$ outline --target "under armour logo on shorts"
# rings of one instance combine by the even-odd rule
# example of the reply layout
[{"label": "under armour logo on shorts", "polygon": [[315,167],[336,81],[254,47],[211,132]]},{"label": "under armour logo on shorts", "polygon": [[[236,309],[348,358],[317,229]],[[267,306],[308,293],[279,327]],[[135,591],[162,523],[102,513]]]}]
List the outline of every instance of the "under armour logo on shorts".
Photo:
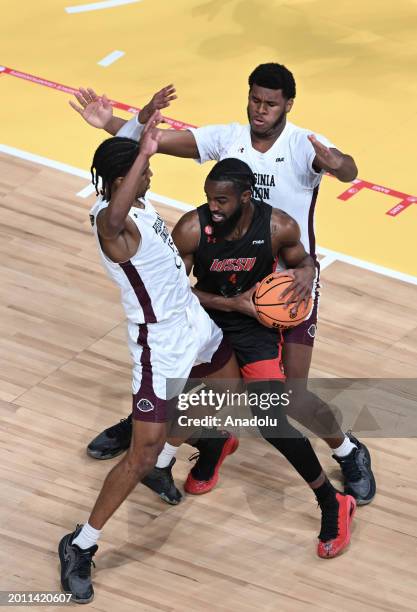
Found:
[{"label": "under armour logo on shorts", "polygon": [[308,328],[307,332],[311,338],[314,338],[316,334],[316,326],[317,325],[313,324]]},{"label": "under armour logo on shorts", "polygon": [[154,405],[148,400],[144,398],[143,398],[138,401],[136,405],[139,410],[143,412],[149,412],[153,410],[154,410]]}]

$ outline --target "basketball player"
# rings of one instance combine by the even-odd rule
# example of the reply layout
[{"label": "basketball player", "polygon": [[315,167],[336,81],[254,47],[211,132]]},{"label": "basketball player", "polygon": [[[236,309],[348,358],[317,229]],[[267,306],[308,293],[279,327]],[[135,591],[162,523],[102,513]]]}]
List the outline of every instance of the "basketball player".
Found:
[{"label": "basketball player", "polygon": [[[284,390],[284,375],[281,358],[282,340],[280,332],[264,327],[258,320],[252,299],[255,284],[271,273],[277,257],[281,257],[288,268],[299,271],[298,302],[311,296],[315,275],[314,263],[300,242],[300,231],[295,221],[285,213],[262,202],[251,199],[256,179],[247,164],[238,159],[226,158],[215,165],[204,182],[208,203],[184,215],[174,228],[173,235],[188,272],[194,271],[197,281],[194,291],[210,316],[219,326],[235,351],[243,377],[251,396],[270,392],[278,394]],[[279,427],[259,426],[262,436],[282,453],[314,491],[322,511],[322,528],[319,536],[318,553],[319,557],[334,557],[346,547],[350,537],[350,525],[355,507],[354,498],[337,492],[327,479],[309,441],[289,423],[285,411],[281,408],[270,406],[268,412],[272,418],[278,418]],[[206,483],[195,478],[192,469],[184,487],[189,493],[201,493]],[[259,401],[257,406],[251,406],[254,416],[265,416]]]},{"label": "basketball player", "polygon": [[[225,158],[214,166],[208,175],[205,184],[207,203],[182,216],[173,231],[173,237],[189,274],[192,269],[197,280],[194,291],[208,313],[221,329],[233,348],[249,393],[258,395],[266,391],[278,393],[283,392],[285,377],[282,362],[282,338],[280,332],[263,326],[258,320],[252,298],[256,283],[272,272],[276,258],[280,257],[291,273],[297,271],[297,291],[299,303],[311,295],[315,277],[314,261],[306,252],[300,240],[300,231],[296,222],[286,213],[252,197],[256,179],[248,165],[239,159]],[[350,537],[350,525],[356,504],[352,496],[339,494],[328,481],[308,440],[290,424],[284,409],[270,406],[269,410],[279,423],[277,429],[266,426],[259,427],[262,436],[282,453],[314,491],[322,512],[322,528],[319,536],[318,553],[319,557],[334,557],[346,547]],[[195,479],[191,470],[185,485],[187,492],[198,493],[206,484]],[[251,409],[257,417],[265,416],[259,405]]]},{"label": "basketball player", "polygon": [[[357,176],[357,169],[352,157],[341,152],[323,136],[317,136],[287,121],[287,115],[292,108],[296,93],[295,81],[291,72],[284,65],[269,63],[258,66],[249,77],[249,96],[247,110],[249,125],[231,124],[210,126],[182,131],[163,130],[158,146],[158,152],[183,157],[193,158],[199,162],[234,157],[246,161],[256,175],[256,191],[267,203],[288,213],[297,221],[301,229],[301,242],[315,261],[318,285],[320,268],[315,252],[314,215],[319,186],[324,172],[329,172],[341,181],[350,182]],[[368,449],[351,434],[342,432],[329,407],[306,388],[317,324],[318,294],[310,318],[300,325],[284,332],[283,362],[288,381],[297,380],[298,404],[294,401],[294,417],[324,439],[332,450],[334,459],[340,464],[343,474],[346,493],[353,495],[359,505],[370,503],[375,495],[376,488]],[[168,105],[175,94],[173,87],[169,86],[157,93],[139,115],[128,122],[112,115],[112,108],[91,90],[80,90],[77,99],[81,106],[71,105],[92,125],[137,139],[142,131],[142,124],[157,103]],[[111,428],[112,452],[120,452],[129,442],[129,424],[122,423]],[[95,448],[96,455],[106,451],[98,439]],[[88,116],[90,108],[95,109],[93,122]],[[295,281],[301,272],[295,272]]]},{"label": "basketball player", "polygon": [[240,374],[235,358],[221,331],[205,312],[191,291],[184,264],[162,220],[144,196],[150,184],[151,172],[148,159],[157,151],[159,132],[154,128],[160,119],[159,111],[153,114],[145,127],[140,144],[127,138],[111,138],[100,144],[94,156],[92,170],[96,190],[100,178],[102,183],[102,195],[91,210],[90,216],[102,262],[109,275],[119,287],[128,323],[128,341],[133,363],[132,439],[128,452],[107,476],[87,523],[61,539],[59,546],[62,588],[78,603],[89,603],[94,595],[91,579],[91,565],[100,533],[105,524],[133,489],[154,466],[166,439],[170,407],[183,386],[179,380],[176,388],[167,389],[167,379],[188,379],[194,365],[206,366],[206,374],[222,378],[238,378]]}]

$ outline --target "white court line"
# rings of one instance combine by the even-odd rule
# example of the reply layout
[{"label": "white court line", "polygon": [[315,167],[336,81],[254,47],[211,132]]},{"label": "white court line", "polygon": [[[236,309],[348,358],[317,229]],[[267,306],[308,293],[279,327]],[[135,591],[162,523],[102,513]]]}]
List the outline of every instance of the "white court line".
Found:
[{"label": "white court line", "polygon": [[195,206],[181,202],[171,198],[157,194],[151,191],[147,191],[147,195],[149,198],[157,201],[168,206],[182,210],[186,212],[195,209]]},{"label": "white court line", "polygon": [[[389,277],[415,285],[417,285],[417,277],[410,275],[349,256],[339,252],[334,251],[317,246],[317,254],[330,258],[329,265],[335,261],[339,261]],[[90,179],[90,173],[84,170],[34,154],[6,145],[0,144],[0,152],[51,168],[59,170],[69,174],[83,178]],[[153,192],[148,192],[149,198],[178,209],[186,211],[194,209],[194,206],[157,194]]]},{"label": "white court line", "polygon": [[0,152],[28,161],[49,167],[70,174],[87,179],[91,179],[91,174],[84,170],[53,160],[6,145],[0,144]]},{"label": "white court line", "polygon": [[88,185],[76,194],[79,197],[83,198],[87,198],[94,193],[95,193],[95,189],[94,185],[90,183],[89,185]]},{"label": "white court line", "polygon": [[321,261],[320,259],[320,270],[322,271],[325,269],[337,260],[337,256],[326,255]]},{"label": "white court line", "polygon": [[125,55],[125,52],[117,50],[114,51],[110,53],[97,63],[101,66],[106,67],[110,65]]},{"label": "white court line", "polygon": [[66,12],[70,14],[85,12],[103,9],[134,3],[141,1],[142,0],[104,0],[104,1],[82,5],[67,7],[65,9]]},{"label": "white court line", "polygon": [[[412,284],[417,285],[417,277],[415,276],[404,273],[353,257],[342,253],[330,250],[323,247],[317,247],[317,253],[326,257],[324,258],[331,257],[335,261],[340,261],[364,269],[386,276]],[[322,265],[320,261],[320,266]]]}]

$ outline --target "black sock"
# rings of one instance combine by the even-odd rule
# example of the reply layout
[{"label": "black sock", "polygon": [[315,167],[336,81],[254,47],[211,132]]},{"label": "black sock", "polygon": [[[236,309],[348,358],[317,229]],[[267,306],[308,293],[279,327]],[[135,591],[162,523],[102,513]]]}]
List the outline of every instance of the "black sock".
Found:
[{"label": "black sock", "polygon": [[203,436],[191,444],[199,450],[200,454],[199,458],[195,466],[192,468],[191,473],[196,480],[202,480],[207,481],[213,476],[214,470],[222,452],[227,436],[218,430],[212,429],[214,430],[203,429]]},{"label": "black sock", "polygon": [[[314,451],[309,440],[288,421],[286,410],[280,406],[270,406],[268,410],[268,415],[278,421],[278,426],[262,425],[258,424],[259,431],[263,438],[278,450],[289,462],[307,483],[313,482],[319,478],[323,471],[317,456]],[[257,394],[261,398],[262,393],[279,390],[284,387],[272,384],[278,381],[272,381],[268,383],[252,383],[248,384],[248,389],[251,394]],[[258,405],[251,405],[252,414],[257,417],[259,424],[265,416],[265,411],[260,408],[261,400]]]},{"label": "black sock", "polygon": [[317,488],[313,489],[313,491],[320,506],[326,505],[326,506],[330,505],[337,504],[336,494],[337,492],[330,482],[326,476],[325,482]]}]

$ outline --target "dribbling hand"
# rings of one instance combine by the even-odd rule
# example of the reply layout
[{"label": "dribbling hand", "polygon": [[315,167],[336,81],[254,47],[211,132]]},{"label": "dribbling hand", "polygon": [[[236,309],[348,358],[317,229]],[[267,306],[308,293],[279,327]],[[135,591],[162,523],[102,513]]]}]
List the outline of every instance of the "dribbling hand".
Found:
[{"label": "dribbling hand", "polygon": [[294,280],[281,294],[280,299],[287,300],[285,304],[285,308],[292,306],[291,310],[296,313],[303,302],[304,302],[306,308],[312,293],[315,276],[315,271],[308,267],[302,267],[304,268],[292,269],[287,269],[278,273],[272,273],[276,278],[289,276]]},{"label": "dribbling hand", "polygon": [[256,285],[248,290],[230,298],[229,298],[233,303],[233,309],[238,312],[257,319],[257,314],[253,299],[254,295],[259,283],[256,283]]}]

